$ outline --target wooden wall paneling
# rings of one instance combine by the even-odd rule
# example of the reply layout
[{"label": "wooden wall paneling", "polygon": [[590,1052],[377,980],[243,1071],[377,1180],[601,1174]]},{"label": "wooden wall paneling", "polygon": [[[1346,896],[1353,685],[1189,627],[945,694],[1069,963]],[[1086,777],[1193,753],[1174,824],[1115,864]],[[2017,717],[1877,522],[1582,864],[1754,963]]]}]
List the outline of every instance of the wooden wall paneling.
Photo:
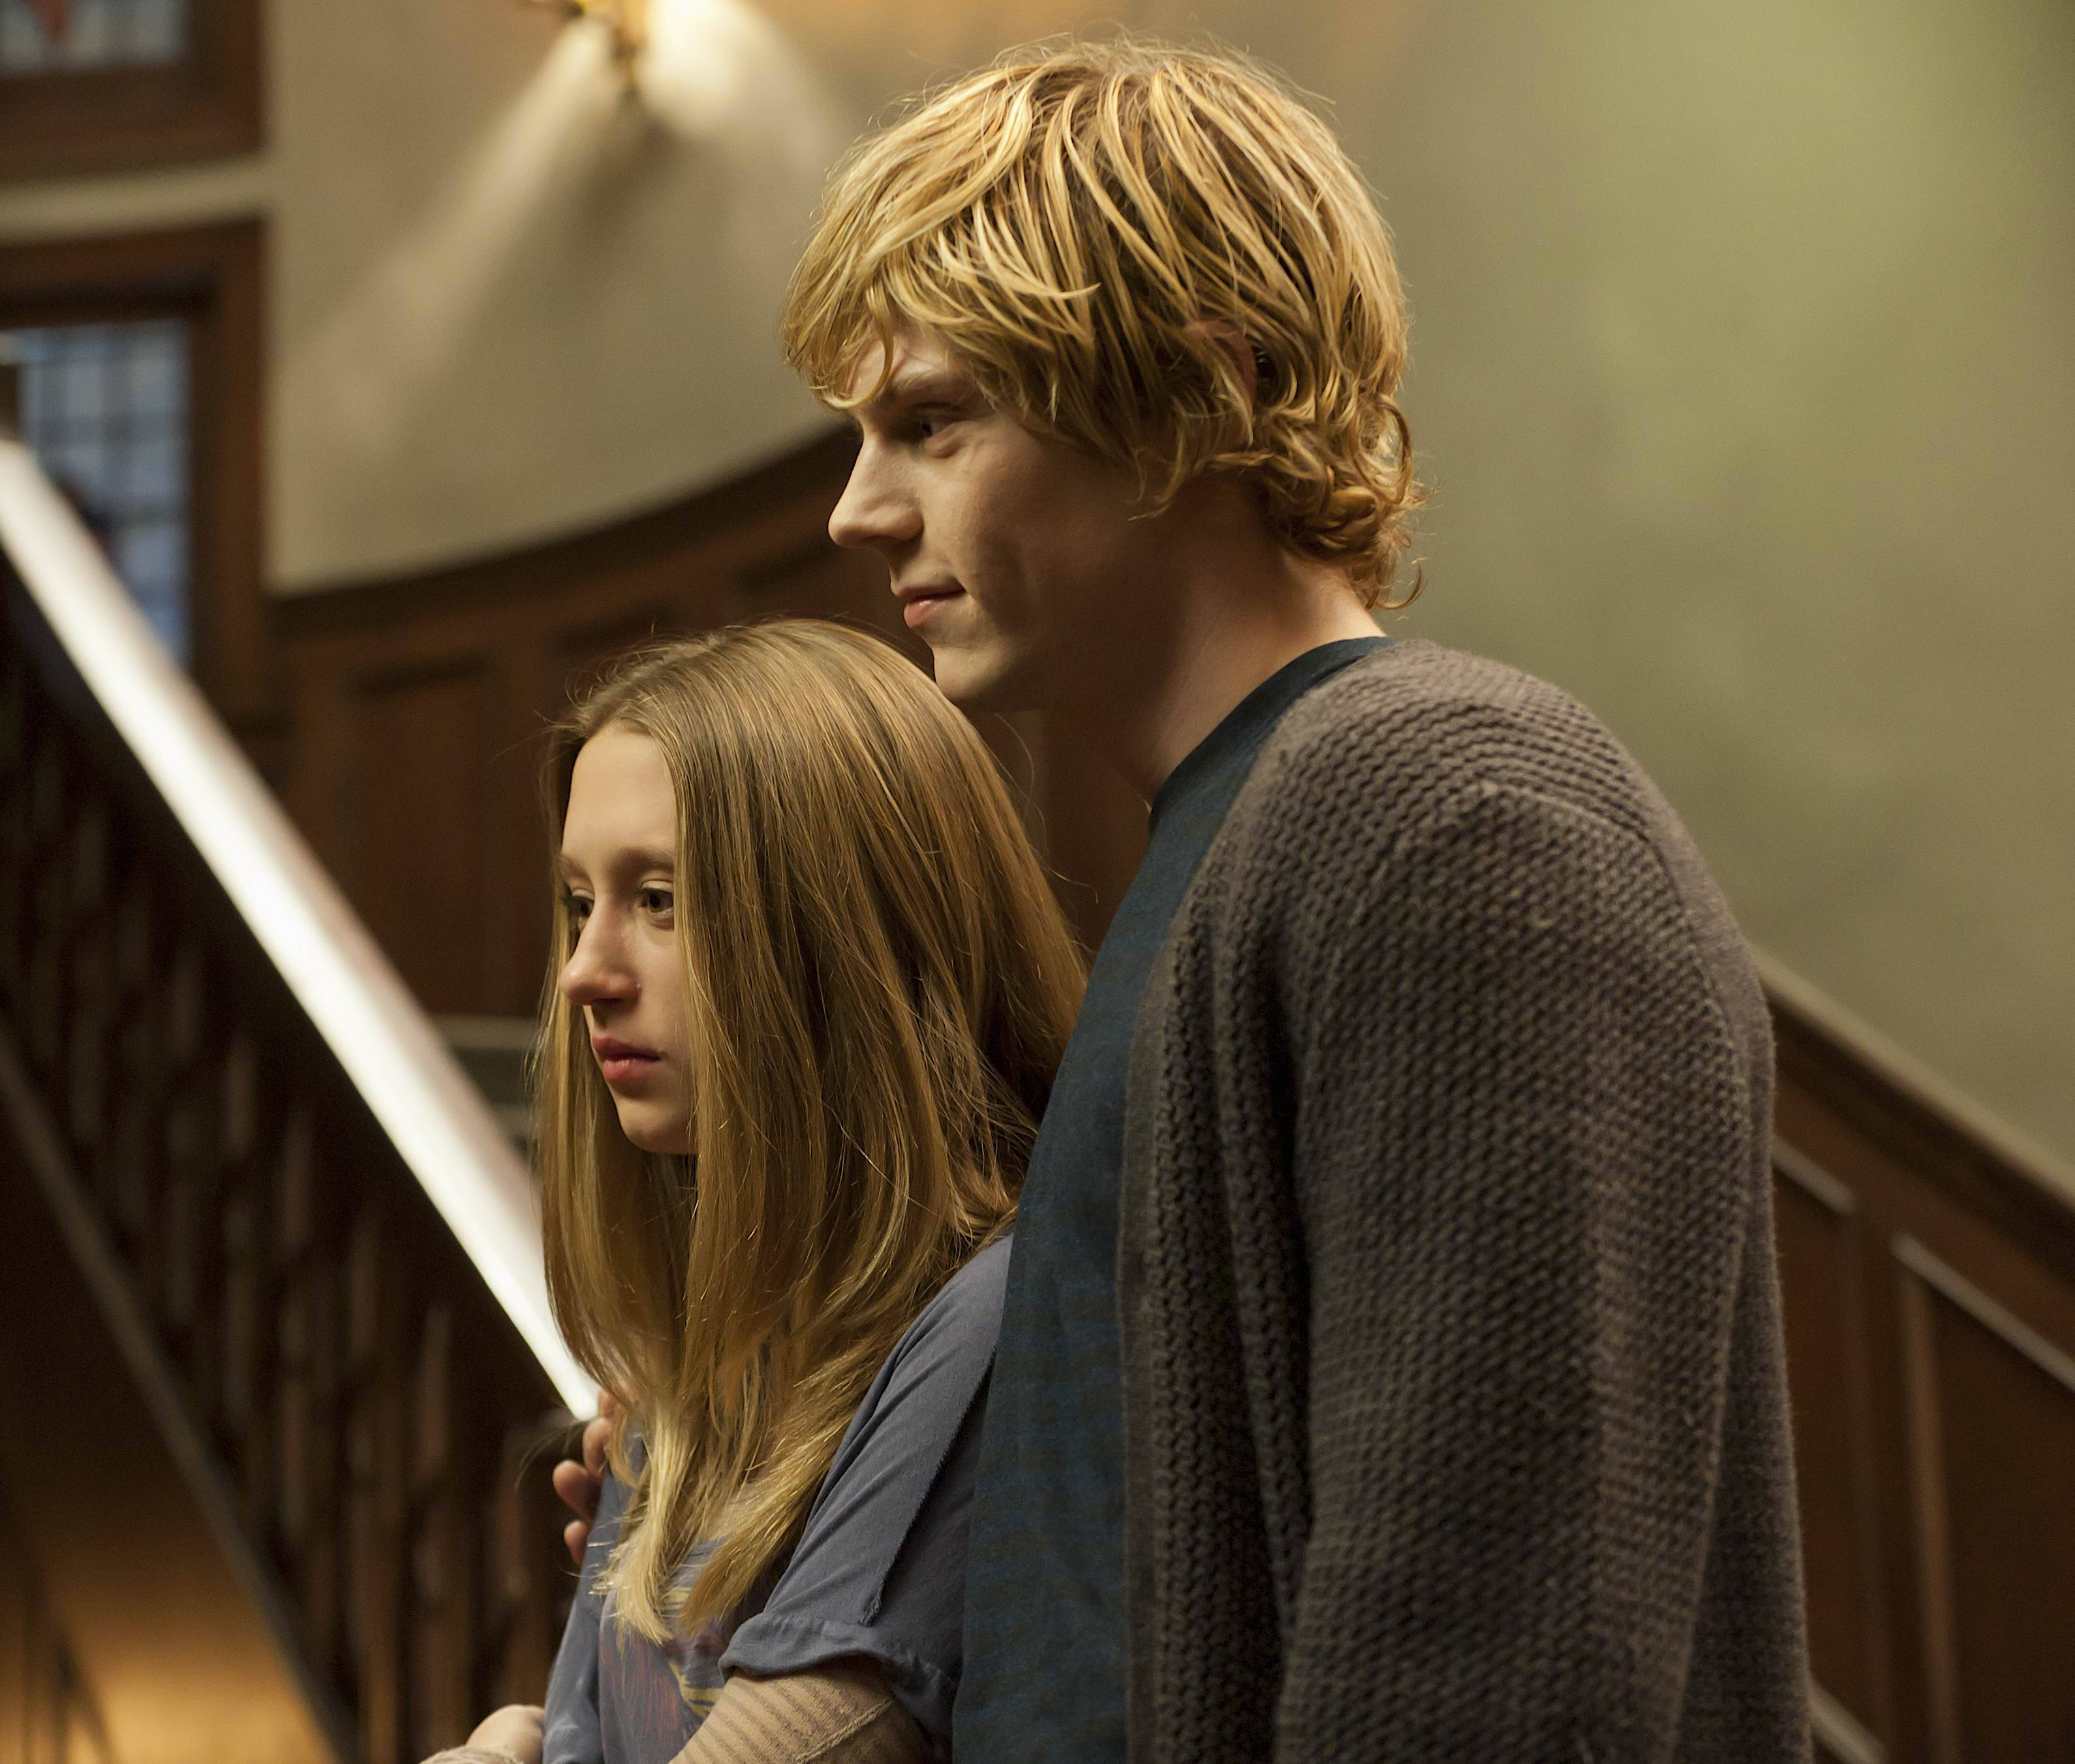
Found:
[{"label": "wooden wall paneling", "polygon": [[422,666],[362,676],[354,697],[352,848],[357,861],[347,873],[349,893],[377,938],[411,979],[421,1004],[433,1012],[458,1012],[479,1008],[497,959],[499,883],[491,872],[501,857],[493,835],[489,771],[498,734],[488,658],[479,651]]},{"label": "wooden wall paneling", "polygon": [[69,176],[151,168],[256,151],[264,141],[261,0],[188,0],[188,52],[168,64],[62,70],[0,78],[0,180]]},{"label": "wooden wall paneling", "polygon": [[[2067,1494],[2075,1485],[2075,1399],[2061,1375],[2075,1360],[2075,1207],[2062,1180],[2022,1157],[1775,997],[1780,1050],[1778,1137],[1849,1192],[1858,1227],[1877,1527],[1889,1649],[1890,1715],[1883,1737],[1897,1761],[2075,1758],[2075,1614],[2065,1608],[2075,1565],[2063,1549]],[[1783,1212],[1783,1268],[1791,1314],[1809,1312],[1809,1270],[1798,1265]],[[1820,1501],[1807,1512],[1811,1571],[1836,1545],[1814,1533],[1825,1521]]]},{"label": "wooden wall paneling", "polygon": [[[2023,1150],[2002,1143],[1991,1122],[1954,1116],[1954,1104],[1920,1091],[1910,1078],[1886,1071],[1878,1058],[1857,1048],[1848,1028],[1831,1029],[1808,1017],[1775,992],[1772,999],[1783,1112],[1793,1111],[1801,1127],[1780,1134],[1849,1182],[1870,1182],[1897,1209],[1920,1204],[1940,1209],[1929,1229],[1962,1228],[2026,1252],[2037,1265],[2058,1271],[2063,1282],[2075,1282],[2075,1173],[2038,1168]],[[1843,1164],[1800,1136],[1804,1131],[1836,1143]]]},{"label": "wooden wall paneling", "polygon": [[1911,1335],[1910,1378],[1924,1580],[1935,1595],[1927,1601],[1925,1649],[1934,1691],[1932,1733],[1946,1759],[1983,1764],[2021,1764],[2075,1755],[2075,1531],[2068,1512],[2075,1484],[2075,1353],[2039,1332],[1915,1239],[1903,1238],[1895,1250]]},{"label": "wooden wall paneling", "polygon": [[611,658],[648,640],[695,627],[692,617],[665,599],[644,599],[632,607],[615,605],[575,621],[558,621],[550,631],[551,682],[543,714],[550,719],[559,717],[572,698],[594,685]]},{"label": "wooden wall paneling", "polygon": [[[1926,1610],[1936,1602],[1937,1588],[1925,1586],[1917,1438],[1907,1386],[1914,1342],[1893,1260],[1898,1205],[1907,1211],[1913,1199],[1906,1174],[1825,1098],[1802,1081],[1790,1042],[1783,1042],[1775,1123],[1778,1141],[1850,1195],[1857,1224],[1856,1283],[1863,1299],[1865,1388],[1872,1461],[1869,1513],[1853,1522],[1871,1524],[1879,1569],[1887,1700],[1870,1725],[1892,1764],[1939,1764],[1937,1670],[1925,1652]],[[1849,1551],[1849,1541],[1816,1533],[1838,1519],[1828,1503],[1804,1501],[1804,1552],[1814,1563],[1829,1563]],[[1809,1269],[1783,1253],[1782,1274],[1787,1314],[1808,1322]],[[1799,1427],[1804,1398],[1793,1392]],[[1827,1269],[1812,1276],[1820,1282],[1833,1277]],[[1852,1764],[1849,1737],[1840,1747]]]},{"label": "wooden wall paneling", "polygon": [[743,617],[781,612],[790,615],[840,619],[870,628],[919,656],[922,648],[903,625],[884,562],[876,556],[836,547],[822,529],[772,557],[756,561],[742,573]]},{"label": "wooden wall paneling", "polygon": [[1775,1214],[1808,1599],[1808,1634],[1813,1675],[1829,1703],[1823,1725],[1834,1731],[1845,1721],[1856,1730],[1836,1741],[1836,1750],[1865,1754],[1870,1736],[1891,1729],[1869,1380],[1870,1375],[1861,1267],[1862,1232],[1851,1190],[1788,1145],[1776,1149]]},{"label": "wooden wall paneling", "polygon": [[485,880],[487,952],[483,1007],[504,1015],[531,1016],[537,1007],[549,925],[548,855],[539,796],[539,774],[545,731],[553,704],[538,630],[528,623],[514,629],[494,656],[499,732],[487,767],[486,822],[491,839],[491,874]]},{"label": "wooden wall paneling", "polygon": [[1961,1764],[1957,1675],[1943,1433],[1945,1418],[1936,1363],[1935,1322],[1922,1284],[1904,1279],[1897,1283],[1903,1323],[1903,1371],[1909,1427],[1908,1485],[1913,1518],[1920,1604],[1919,1655],[1925,1691],[1923,1749],[1931,1764]]}]

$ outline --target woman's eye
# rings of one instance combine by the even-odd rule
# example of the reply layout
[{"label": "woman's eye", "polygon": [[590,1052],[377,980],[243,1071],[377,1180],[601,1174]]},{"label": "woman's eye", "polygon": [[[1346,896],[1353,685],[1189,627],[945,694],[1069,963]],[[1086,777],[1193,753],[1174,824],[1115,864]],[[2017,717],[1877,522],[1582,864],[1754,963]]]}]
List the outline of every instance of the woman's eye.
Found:
[{"label": "woman's eye", "polygon": [[588,917],[592,903],[587,898],[573,894],[568,894],[564,896],[565,908],[574,924],[581,926]]},{"label": "woman's eye", "polygon": [[642,889],[637,897],[643,909],[659,917],[669,915],[673,909],[674,897],[671,891],[657,887]]}]

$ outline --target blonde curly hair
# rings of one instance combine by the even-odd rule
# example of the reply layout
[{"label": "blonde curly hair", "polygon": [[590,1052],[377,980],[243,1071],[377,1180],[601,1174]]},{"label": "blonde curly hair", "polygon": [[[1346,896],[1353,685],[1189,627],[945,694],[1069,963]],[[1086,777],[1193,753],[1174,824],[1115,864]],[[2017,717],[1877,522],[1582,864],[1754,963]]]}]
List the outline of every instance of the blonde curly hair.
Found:
[{"label": "blonde curly hair", "polygon": [[[1369,605],[1403,606],[1386,598],[1423,491],[1413,475],[1410,429],[1395,398],[1406,362],[1407,313],[1386,228],[1363,180],[1328,126],[1279,77],[1236,52],[1182,48],[1129,36],[1025,48],[922,100],[910,114],[862,141],[835,174],[788,296],[782,336],[787,358],[831,408],[855,408],[882,388],[851,385],[859,359],[876,341],[890,364],[896,332],[906,325],[930,333],[957,358],[990,400],[1037,430],[1138,470],[1152,508],[1162,510],[1199,474],[1235,473],[1253,486],[1269,526],[1291,551],[1342,568]],[[1251,386],[1235,337],[1251,349]]]}]

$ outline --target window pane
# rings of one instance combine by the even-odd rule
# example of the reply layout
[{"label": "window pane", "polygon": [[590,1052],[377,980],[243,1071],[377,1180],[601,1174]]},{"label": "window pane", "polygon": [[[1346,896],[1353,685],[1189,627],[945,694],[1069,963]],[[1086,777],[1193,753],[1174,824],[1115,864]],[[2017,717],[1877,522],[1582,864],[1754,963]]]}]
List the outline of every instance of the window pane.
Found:
[{"label": "window pane", "polygon": [[31,0],[0,0],[0,77],[98,67],[161,64],[179,60],[188,52],[188,0],[71,0],[68,24],[61,37],[54,40]]},{"label": "window pane", "polygon": [[114,324],[77,325],[0,332],[23,364],[23,437],[92,529],[170,652],[184,663],[190,658],[189,584],[191,484],[188,406],[188,327],[184,320],[157,320]]}]

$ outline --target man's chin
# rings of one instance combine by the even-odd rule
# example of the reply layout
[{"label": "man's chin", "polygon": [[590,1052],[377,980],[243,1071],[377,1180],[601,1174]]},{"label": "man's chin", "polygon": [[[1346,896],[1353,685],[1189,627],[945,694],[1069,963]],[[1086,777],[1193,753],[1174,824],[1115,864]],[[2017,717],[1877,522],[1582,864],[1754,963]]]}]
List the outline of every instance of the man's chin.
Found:
[{"label": "man's chin", "polygon": [[952,703],[969,714],[988,713],[1006,714],[1038,708],[1041,697],[1033,689],[1026,669],[1017,669],[1008,657],[951,645],[932,649],[932,672],[938,687]]}]

